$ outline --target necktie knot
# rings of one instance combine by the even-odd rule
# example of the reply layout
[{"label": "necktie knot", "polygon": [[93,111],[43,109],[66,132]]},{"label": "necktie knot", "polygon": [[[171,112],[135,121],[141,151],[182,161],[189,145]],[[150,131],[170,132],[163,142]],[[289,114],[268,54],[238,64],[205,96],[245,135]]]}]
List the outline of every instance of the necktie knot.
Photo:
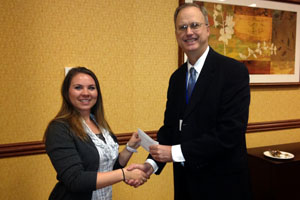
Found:
[{"label": "necktie knot", "polygon": [[196,76],[197,72],[193,66],[189,71],[190,75],[188,83],[187,92],[187,103],[188,103],[192,93],[194,86],[196,82]]},{"label": "necktie knot", "polygon": [[190,76],[194,78],[195,80],[196,78],[196,73],[197,73],[194,67],[191,67],[190,70]]}]

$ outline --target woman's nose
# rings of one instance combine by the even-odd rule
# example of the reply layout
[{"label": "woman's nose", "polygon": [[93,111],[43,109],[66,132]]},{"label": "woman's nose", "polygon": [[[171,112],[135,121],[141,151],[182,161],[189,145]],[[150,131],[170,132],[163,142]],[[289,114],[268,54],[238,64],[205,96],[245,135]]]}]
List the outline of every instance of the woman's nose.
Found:
[{"label": "woman's nose", "polygon": [[81,94],[84,95],[89,95],[89,92],[87,88],[85,88],[83,89]]}]

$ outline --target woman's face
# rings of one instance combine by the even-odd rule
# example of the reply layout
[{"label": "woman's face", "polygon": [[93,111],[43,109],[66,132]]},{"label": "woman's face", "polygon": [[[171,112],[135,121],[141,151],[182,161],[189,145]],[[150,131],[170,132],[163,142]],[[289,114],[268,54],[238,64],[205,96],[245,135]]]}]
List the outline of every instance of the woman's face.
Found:
[{"label": "woman's face", "polygon": [[78,73],[72,78],[71,83],[69,89],[69,98],[71,102],[71,103],[75,108],[77,110],[84,116],[89,115],[92,107],[96,104],[97,100],[98,94],[95,82],[93,78],[89,75],[84,73]]}]

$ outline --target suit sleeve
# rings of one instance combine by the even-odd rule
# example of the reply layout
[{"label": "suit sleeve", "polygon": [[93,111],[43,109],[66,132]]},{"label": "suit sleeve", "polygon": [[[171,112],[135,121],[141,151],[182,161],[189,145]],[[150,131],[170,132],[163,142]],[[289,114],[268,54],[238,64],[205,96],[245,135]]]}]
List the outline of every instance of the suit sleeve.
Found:
[{"label": "suit sleeve", "polygon": [[59,122],[52,122],[47,129],[45,146],[46,144],[46,151],[57,173],[57,179],[63,183],[70,191],[75,192],[87,192],[92,191],[96,189],[96,185],[97,171],[85,171],[74,141],[74,136],[70,132],[69,128],[66,124]]},{"label": "suit sleeve", "polygon": [[[166,145],[170,145],[179,144],[174,137],[174,133],[178,132],[179,124],[179,119],[181,115],[182,114],[177,112],[183,109],[179,106],[184,106],[185,102],[184,96],[182,101],[178,105],[178,101],[179,95],[178,97],[178,82],[177,82],[179,74],[177,70],[175,73],[173,73],[169,81],[169,85],[167,94],[167,98],[166,109],[164,115],[164,124],[159,130],[157,134],[157,141],[159,141],[159,144]],[[157,164],[159,168],[156,173],[156,174],[160,174],[164,167],[166,163],[160,163],[162,162],[155,161]],[[180,88],[179,90],[184,90],[185,92],[185,88]],[[150,154],[148,158],[150,158],[154,160]],[[184,82],[183,83],[183,87],[185,87]]]}]

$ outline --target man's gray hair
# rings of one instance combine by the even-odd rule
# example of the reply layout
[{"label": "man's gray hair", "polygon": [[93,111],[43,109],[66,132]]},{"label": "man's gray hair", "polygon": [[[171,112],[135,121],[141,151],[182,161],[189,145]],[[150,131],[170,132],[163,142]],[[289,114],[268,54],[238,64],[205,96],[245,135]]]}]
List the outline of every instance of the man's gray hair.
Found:
[{"label": "man's gray hair", "polygon": [[199,8],[199,9],[202,13],[204,17],[205,21],[205,24],[208,25],[209,25],[208,16],[208,14],[206,8],[203,6],[199,6],[198,4],[194,3],[185,3],[183,4],[178,7],[177,8],[175,11],[174,15],[174,19],[175,29],[176,27],[176,20],[179,13],[182,9],[189,7],[194,7]]}]

